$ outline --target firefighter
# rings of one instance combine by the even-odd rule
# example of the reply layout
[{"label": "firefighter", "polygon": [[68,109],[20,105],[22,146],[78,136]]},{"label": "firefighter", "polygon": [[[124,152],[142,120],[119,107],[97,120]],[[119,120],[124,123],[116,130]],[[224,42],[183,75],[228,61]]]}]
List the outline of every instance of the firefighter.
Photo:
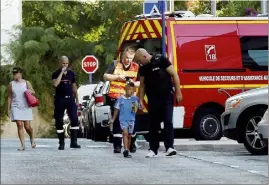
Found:
[{"label": "firefighter", "polygon": [[[109,99],[108,104],[110,105],[112,114],[113,116],[114,109],[114,105],[116,101],[119,97],[125,93],[125,87],[127,82],[134,82],[135,86],[139,88],[139,79],[138,75],[139,65],[135,63],[132,61],[134,57],[135,52],[135,48],[134,48],[130,46],[126,48],[122,54],[120,61],[115,61],[111,64],[107,70],[104,75],[104,80],[106,81],[110,81],[110,87],[108,95]],[[113,139],[114,153],[121,153],[122,143],[122,132],[119,121],[118,116],[117,118],[113,124]],[[135,142],[136,140],[136,135],[135,130],[132,136],[130,152],[134,153],[136,150]]]},{"label": "firefighter", "polygon": [[149,136],[150,151],[146,156],[147,158],[156,156],[158,152],[159,144],[159,135],[158,131],[160,127],[161,122],[165,123],[164,124],[164,143],[166,150],[166,156],[173,156],[177,154],[177,153],[173,146],[174,145],[174,141],[173,116],[174,98],[173,81],[175,88],[176,101],[178,102],[182,101],[182,96],[180,88],[180,83],[179,78],[171,63],[170,64],[169,59],[160,55],[150,55],[145,49],[141,48],[136,51],[134,59],[138,64],[142,65],[139,70],[140,80],[139,96],[140,102],[140,109],[144,108],[142,100],[143,100],[146,93],[148,100],[148,110],[150,119]]},{"label": "firefighter", "polygon": [[72,70],[68,69],[69,63],[69,59],[65,56],[60,57],[61,68],[52,73],[53,86],[55,87],[54,106],[55,106],[54,110],[55,126],[59,141],[59,145],[58,150],[64,150],[65,144],[64,138],[63,119],[64,113],[66,109],[71,123],[70,131],[71,133],[71,139],[70,148],[81,148],[81,146],[77,144],[77,138],[79,129],[77,112],[78,98],[75,74]]}]

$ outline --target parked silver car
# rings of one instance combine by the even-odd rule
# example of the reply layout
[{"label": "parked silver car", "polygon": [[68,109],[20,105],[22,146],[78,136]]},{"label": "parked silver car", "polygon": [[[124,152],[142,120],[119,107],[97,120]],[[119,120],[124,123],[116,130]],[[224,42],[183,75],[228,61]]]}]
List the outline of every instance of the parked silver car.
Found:
[{"label": "parked silver car", "polygon": [[268,108],[264,115],[261,121],[259,122],[258,127],[260,133],[265,144],[268,146],[268,120],[269,122],[268,117]]},{"label": "parked silver car", "polygon": [[224,136],[231,139],[235,140],[239,143],[244,143],[245,148],[252,154],[258,155],[263,154],[268,154],[268,149],[263,141],[257,125],[261,120],[265,112],[268,108],[268,86],[264,87],[251,90],[238,94],[227,99],[225,105],[225,112],[221,115],[221,120],[223,131]]},{"label": "parked silver car", "polygon": [[96,87],[91,97],[87,96],[84,96],[83,99],[88,102],[86,106],[82,112],[83,112],[84,122],[86,126],[85,129],[85,137],[89,139],[91,139],[95,141],[107,141],[110,131],[108,127],[107,126],[108,120],[109,122],[110,111],[110,107],[106,103],[107,92],[109,88],[109,82],[103,83],[105,82],[99,82]]}]

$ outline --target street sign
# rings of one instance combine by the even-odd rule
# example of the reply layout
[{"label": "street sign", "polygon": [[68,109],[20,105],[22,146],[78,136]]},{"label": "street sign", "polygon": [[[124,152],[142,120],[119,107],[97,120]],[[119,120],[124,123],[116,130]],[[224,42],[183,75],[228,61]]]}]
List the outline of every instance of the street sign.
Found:
[{"label": "street sign", "polygon": [[83,69],[85,73],[90,74],[92,74],[96,72],[99,66],[99,64],[98,60],[95,56],[91,55],[88,55],[84,57],[82,61],[82,69]]},{"label": "street sign", "polygon": [[[143,7],[143,14],[162,14],[160,13],[162,4],[162,0],[144,0]],[[167,4],[166,0],[165,1],[165,11],[167,11]]]}]

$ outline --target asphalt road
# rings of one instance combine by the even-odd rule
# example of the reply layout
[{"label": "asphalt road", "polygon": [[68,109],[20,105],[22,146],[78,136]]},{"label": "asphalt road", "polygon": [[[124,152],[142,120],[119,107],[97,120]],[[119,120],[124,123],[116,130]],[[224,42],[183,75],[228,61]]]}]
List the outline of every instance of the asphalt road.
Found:
[{"label": "asphalt road", "polygon": [[116,154],[112,153],[112,146],[108,143],[97,143],[89,140],[81,139],[79,141],[83,149],[69,149],[69,140],[65,141],[67,146],[65,151],[57,151],[57,140],[53,139],[36,139],[37,149],[31,149],[29,139],[27,141],[27,147],[25,151],[17,151],[19,144],[18,139],[1,139],[1,184],[65,184],[92,184],[113,184],[117,183],[122,184],[140,184],[144,183],[155,184],[166,184],[170,183],[179,184],[218,184],[227,183],[236,184],[240,183],[245,184],[268,184],[268,156],[251,156],[239,145],[236,147],[227,147],[219,151],[220,145],[215,150],[208,146],[208,150],[203,150],[196,145],[188,146],[193,150],[181,149],[178,155],[172,158],[166,158],[163,152],[160,152],[158,157],[149,159],[145,158],[147,151],[142,148],[135,153],[131,159],[127,158],[123,158],[122,154]]}]

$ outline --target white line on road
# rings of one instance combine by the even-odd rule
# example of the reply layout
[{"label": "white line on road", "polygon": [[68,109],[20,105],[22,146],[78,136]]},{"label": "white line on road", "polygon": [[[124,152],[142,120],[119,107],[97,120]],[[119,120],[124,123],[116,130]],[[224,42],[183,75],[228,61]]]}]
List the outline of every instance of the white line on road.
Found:
[{"label": "white line on road", "polygon": [[232,166],[229,167],[235,168],[239,168],[239,166],[230,165]]},{"label": "white line on road", "polygon": [[106,148],[110,146],[105,145],[86,145],[87,148],[104,148],[105,147]]},{"label": "white line on road", "polygon": [[41,148],[52,148],[54,146],[46,145],[36,145],[36,147]]},{"label": "white line on road", "polygon": [[248,172],[256,174],[259,174],[259,172],[254,170],[247,170]]},{"label": "white line on road", "polygon": [[206,162],[208,163],[212,163],[218,165],[224,166],[232,168],[235,168],[242,171],[248,171],[246,172],[257,174],[261,176],[268,177],[268,176],[261,173],[257,171],[253,170],[247,170],[239,168],[239,165],[238,167],[236,166],[232,166],[219,162],[215,161],[217,162],[212,162],[202,158],[194,157],[190,156],[180,153],[178,154],[184,157],[193,159]]},{"label": "white line on road", "polygon": [[222,162],[212,162],[215,164],[222,164]]}]

